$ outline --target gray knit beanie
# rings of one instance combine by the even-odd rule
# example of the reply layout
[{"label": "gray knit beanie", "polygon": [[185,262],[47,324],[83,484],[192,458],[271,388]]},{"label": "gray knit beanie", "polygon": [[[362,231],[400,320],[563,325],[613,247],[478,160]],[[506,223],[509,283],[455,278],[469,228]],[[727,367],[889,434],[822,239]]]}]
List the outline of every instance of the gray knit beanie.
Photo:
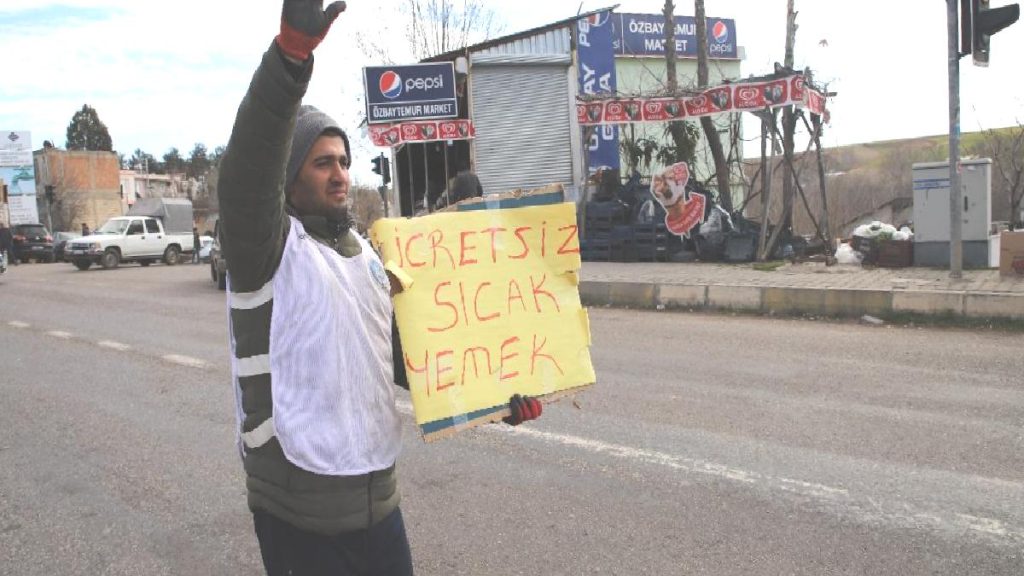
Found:
[{"label": "gray knit beanie", "polygon": [[350,145],[347,136],[335,120],[311,105],[302,105],[299,109],[291,145],[291,149],[286,171],[286,186],[290,185],[295,180],[304,161],[316,139],[325,132],[335,133],[343,139],[346,153],[351,163]]}]

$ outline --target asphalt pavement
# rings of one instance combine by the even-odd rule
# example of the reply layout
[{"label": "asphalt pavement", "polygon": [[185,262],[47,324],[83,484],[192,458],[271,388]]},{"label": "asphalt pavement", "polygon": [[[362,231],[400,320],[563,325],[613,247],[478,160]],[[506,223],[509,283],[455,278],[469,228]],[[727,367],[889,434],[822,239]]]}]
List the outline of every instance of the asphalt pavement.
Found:
[{"label": "asphalt pavement", "polygon": [[[996,331],[862,325],[852,322],[596,308],[591,308],[592,355],[599,382],[573,398],[547,405],[542,419],[516,428],[493,424],[426,445],[417,437],[407,393],[400,396],[405,441],[398,472],[417,575],[594,574],[902,574],[1024,574],[1024,397],[1020,335]],[[0,278],[0,523],[0,576],[261,574],[234,436],[235,422],[228,361],[225,300],[201,265],[135,267],[79,272],[69,265],[25,265]]]}]

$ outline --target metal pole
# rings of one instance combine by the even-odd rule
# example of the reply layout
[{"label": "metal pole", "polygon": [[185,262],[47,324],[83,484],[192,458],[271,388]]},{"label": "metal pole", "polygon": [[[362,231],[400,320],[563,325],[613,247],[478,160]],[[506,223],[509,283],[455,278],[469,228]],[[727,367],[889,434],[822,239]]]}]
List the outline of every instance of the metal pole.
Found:
[{"label": "metal pole", "polygon": [[962,196],[960,166],[960,121],[959,84],[959,47],[958,0],[947,0],[948,48],[949,114],[949,171],[950,193],[949,201],[950,211],[950,277],[956,279],[962,278],[962,230],[961,201]]},{"label": "metal pole", "polygon": [[582,241],[587,239],[586,230],[588,195],[589,167],[589,161],[590,141],[598,127],[590,126],[582,127],[583,143],[583,177],[582,188],[580,191],[579,207],[580,219],[578,223],[578,229],[579,237]]},{"label": "metal pole", "polygon": [[410,217],[415,216],[415,199],[414,184],[413,180],[414,174],[412,163],[412,144],[406,144],[405,147],[406,152],[409,177],[409,202],[410,210],[409,215]]},{"label": "metal pole", "polygon": [[444,142],[444,160],[445,194],[445,207],[451,204],[448,157],[448,148],[451,144],[451,140]]},{"label": "metal pole", "polygon": [[429,197],[429,174],[428,151],[429,144],[424,142],[423,147],[424,169],[424,176],[425,180],[424,185],[424,202],[426,206],[428,214],[432,212],[432,204]]}]

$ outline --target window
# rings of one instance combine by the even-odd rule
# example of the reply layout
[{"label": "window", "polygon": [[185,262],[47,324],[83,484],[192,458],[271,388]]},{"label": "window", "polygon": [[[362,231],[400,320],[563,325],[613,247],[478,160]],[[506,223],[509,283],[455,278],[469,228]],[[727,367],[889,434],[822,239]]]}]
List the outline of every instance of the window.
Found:
[{"label": "window", "polygon": [[127,231],[127,235],[140,235],[144,233],[142,221],[135,220],[131,222]]},{"label": "window", "polygon": [[150,233],[159,233],[160,231],[158,223],[154,220],[145,220],[146,231]]}]

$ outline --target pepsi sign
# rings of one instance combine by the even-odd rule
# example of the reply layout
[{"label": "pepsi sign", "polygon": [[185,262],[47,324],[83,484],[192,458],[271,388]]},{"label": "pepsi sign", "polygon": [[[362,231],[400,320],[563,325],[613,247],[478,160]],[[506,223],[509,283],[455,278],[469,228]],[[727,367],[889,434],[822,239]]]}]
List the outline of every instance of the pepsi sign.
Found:
[{"label": "pepsi sign", "polygon": [[[616,53],[621,55],[642,56],[663,56],[665,52],[665,20],[662,14],[627,14],[615,14],[613,21],[617,27]],[[730,19],[706,17],[709,56],[713,58],[730,59],[738,58],[735,21]],[[692,16],[675,16],[675,32],[676,52],[678,56],[695,58],[697,54],[696,21]]]},{"label": "pepsi sign", "polygon": [[364,85],[367,109],[368,123],[390,123],[417,120],[452,118],[458,117],[454,68],[453,62],[364,68]]}]

